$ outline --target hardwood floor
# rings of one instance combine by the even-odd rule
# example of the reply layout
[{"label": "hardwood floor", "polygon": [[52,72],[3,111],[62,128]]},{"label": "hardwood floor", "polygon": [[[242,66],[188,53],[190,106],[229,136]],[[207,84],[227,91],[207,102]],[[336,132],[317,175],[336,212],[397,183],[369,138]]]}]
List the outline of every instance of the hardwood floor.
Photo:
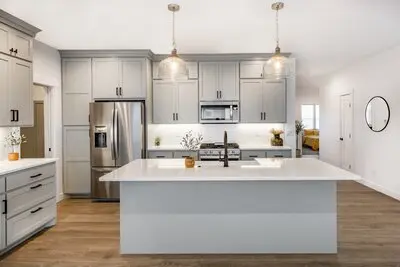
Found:
[{"label": "hardwood floor", "polygon": [[400,202],[380,194],[354,182],[341,182],[338,187],[339,245],[339,253],[335,255],[167,255],[145,256],[119,256],[119,209],[117,203],[92,203],[88,200],[66,200],[59,204],[59,218],[56,226],[24,244],[5,257],[0,262],[1,267],[16,267],[35,266],[39,267],[58,266],[62,267],[70,266],[117,267],[121,266],[144,267],[262,267],[266,266],[285,267],[303,266],[312,267],[332,267],[336,266],[363,267],[400,267]]}]

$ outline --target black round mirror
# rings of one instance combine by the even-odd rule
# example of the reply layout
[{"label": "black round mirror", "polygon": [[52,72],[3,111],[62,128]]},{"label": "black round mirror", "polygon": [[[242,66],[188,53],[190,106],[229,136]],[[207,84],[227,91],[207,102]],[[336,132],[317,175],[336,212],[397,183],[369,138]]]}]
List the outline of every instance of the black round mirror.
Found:
[{"label": "black round mirror", "polygon": [[379,96],[374,96],[376,97],[371,98],[366,107],[365,112],[365,117],[367,125],[372,131],[376,132],[380,132],[384,130],[387,126],[389,122],[390,118],[390,111],[388,103],[383,97]]}]

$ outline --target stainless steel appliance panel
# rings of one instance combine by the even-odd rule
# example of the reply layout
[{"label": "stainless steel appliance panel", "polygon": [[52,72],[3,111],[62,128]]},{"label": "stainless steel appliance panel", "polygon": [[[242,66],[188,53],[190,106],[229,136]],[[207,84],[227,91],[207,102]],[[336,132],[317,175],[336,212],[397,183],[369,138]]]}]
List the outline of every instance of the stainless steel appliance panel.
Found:
[{"label": "stainless steel appliance panel", "polygon": [[91,174],[91,198],[96,199],[119,200],[120,194],[119,182],[100,182],[99,179],[100,177],[117,169],[118,168],[102,168],[92,167]]},{"label": "stainless steel appliance panel", "polygon": [[235,101],[234,102],[230,101],[231,102],[200,102],[200,123],[239,123],[239,102]]},{"label": "stainless steel appliance panel", "polygon": [[114,144],[115,118],[115,114],[114,103],[111,102],[107,103],[90,103],[90,116],[91,162],[91,166],[114,167],[115,165],[115,148]]},{"label": "stainless steel appliance panel", "polygon": [[144,142],[145,138],[144,111],[144,104],[141,102],[115,102],[115,140],[116,162],[116,166],[122,166],[136,159],[140,159],[144,154],[145,146]]}]

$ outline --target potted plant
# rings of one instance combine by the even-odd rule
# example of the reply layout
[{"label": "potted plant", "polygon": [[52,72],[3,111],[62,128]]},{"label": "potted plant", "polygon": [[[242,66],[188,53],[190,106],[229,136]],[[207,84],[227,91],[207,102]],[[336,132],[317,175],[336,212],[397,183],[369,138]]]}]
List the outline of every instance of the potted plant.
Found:
[{"label": "potted plant", "polygon": [[283,146],[283,139],[279,136],[284,133],[284,131],[280,129],[276,129],[272,128],[271,131],[271,132],[273,135],[273,137],[271,139],[271,145],[274,146]]},{"label": "potted plant", "polygon": [[[203,139],[203,137],[199,132],[196,137],[195,135],[194,135],[192,130],[190,130],[184,135],[180,144],[181,144],[183,148],[189,151],[197,151]],[[185,158],[185,164],[186,168],[193,168],[195,164],[195,160],[193,157],[189,156]]]},{"label": "potted plant", "polygon": [[300,138],[300,134],[304,131],[305,127],[304,123],[300,120],[296,120],[295,122],[296,136],[296,154],[299,158],[301,156],[300,141],[298,141],[302,139],[298,139]]},{"label": "potted plant", "polygon": [[26,143],[26,138],[25,136],[20,134],[20,132],[19,128],[11,128],[11,129],[8,134],[5,138],[5,143],[8,147],[9,148],[8,159],[10,161],[14,161],[19,160],[19,152],[21,143]]},{"label": "potted plant", "polygon": [[155,137],[154,143],[156,147],[159,147],[161,143],[161,139],[158,135],[157,137]]}]

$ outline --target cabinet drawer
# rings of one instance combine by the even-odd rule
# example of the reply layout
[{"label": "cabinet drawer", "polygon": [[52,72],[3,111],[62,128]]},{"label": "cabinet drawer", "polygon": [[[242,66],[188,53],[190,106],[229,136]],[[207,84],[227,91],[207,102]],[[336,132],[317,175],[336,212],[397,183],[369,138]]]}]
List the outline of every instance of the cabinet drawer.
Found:
[{"label": "cabinet drawer", "polygon": [[180,158],[193,157],[196,161],[198,158],[198,154],[197,152],[189,151],[178,151],[174,152],[174,158]]},{"label": "cabinet drawer", "polygon": [[267,158],[291,158],[291,150],[274,150],[272,151],[267,151]]},{"label": "cabinet drawer", "polygon": [[0,177],[0,194],[5,192],[5,179],[4,177]]},{"label": "cabinet drawer", "polygon": [[56,202],[55,198],[54,198],[35,206],[28,210],[12,218],[7,220],[7,246],[11,245],[21,239],[35,231],[56,217]]},{"label": "cabinet drawer", "polygon": [[29,185],[18,189],[11,192],[7,194],[7,208],[8,206],[7,218],[11,218],[19,213],[28,209],[51,198],[55,197],[56,194],[55,179],[56,178],[52,177]]},{"label": "cabinet drawer", "polygon": [[148,156],[149,154],[149,158],[153,159],[162,158],[173,158],[173,152],[171,151],[149,151]]},{"label": "cabinet drawer", "polygon": [[241,151],[241,160],[253,160],[255,158],[265,158],[266,156],[266,155],[265,151]]},{"label": "cabinet drawer", "polygon": [[32,168],[22,171],[7,175],[7,181],[6,185],[7,191],[23,186],[27,185],[34,182],[47,178],[55,176],[55,163],[50,163],[52,164],[48,164],[37,167]]}]

